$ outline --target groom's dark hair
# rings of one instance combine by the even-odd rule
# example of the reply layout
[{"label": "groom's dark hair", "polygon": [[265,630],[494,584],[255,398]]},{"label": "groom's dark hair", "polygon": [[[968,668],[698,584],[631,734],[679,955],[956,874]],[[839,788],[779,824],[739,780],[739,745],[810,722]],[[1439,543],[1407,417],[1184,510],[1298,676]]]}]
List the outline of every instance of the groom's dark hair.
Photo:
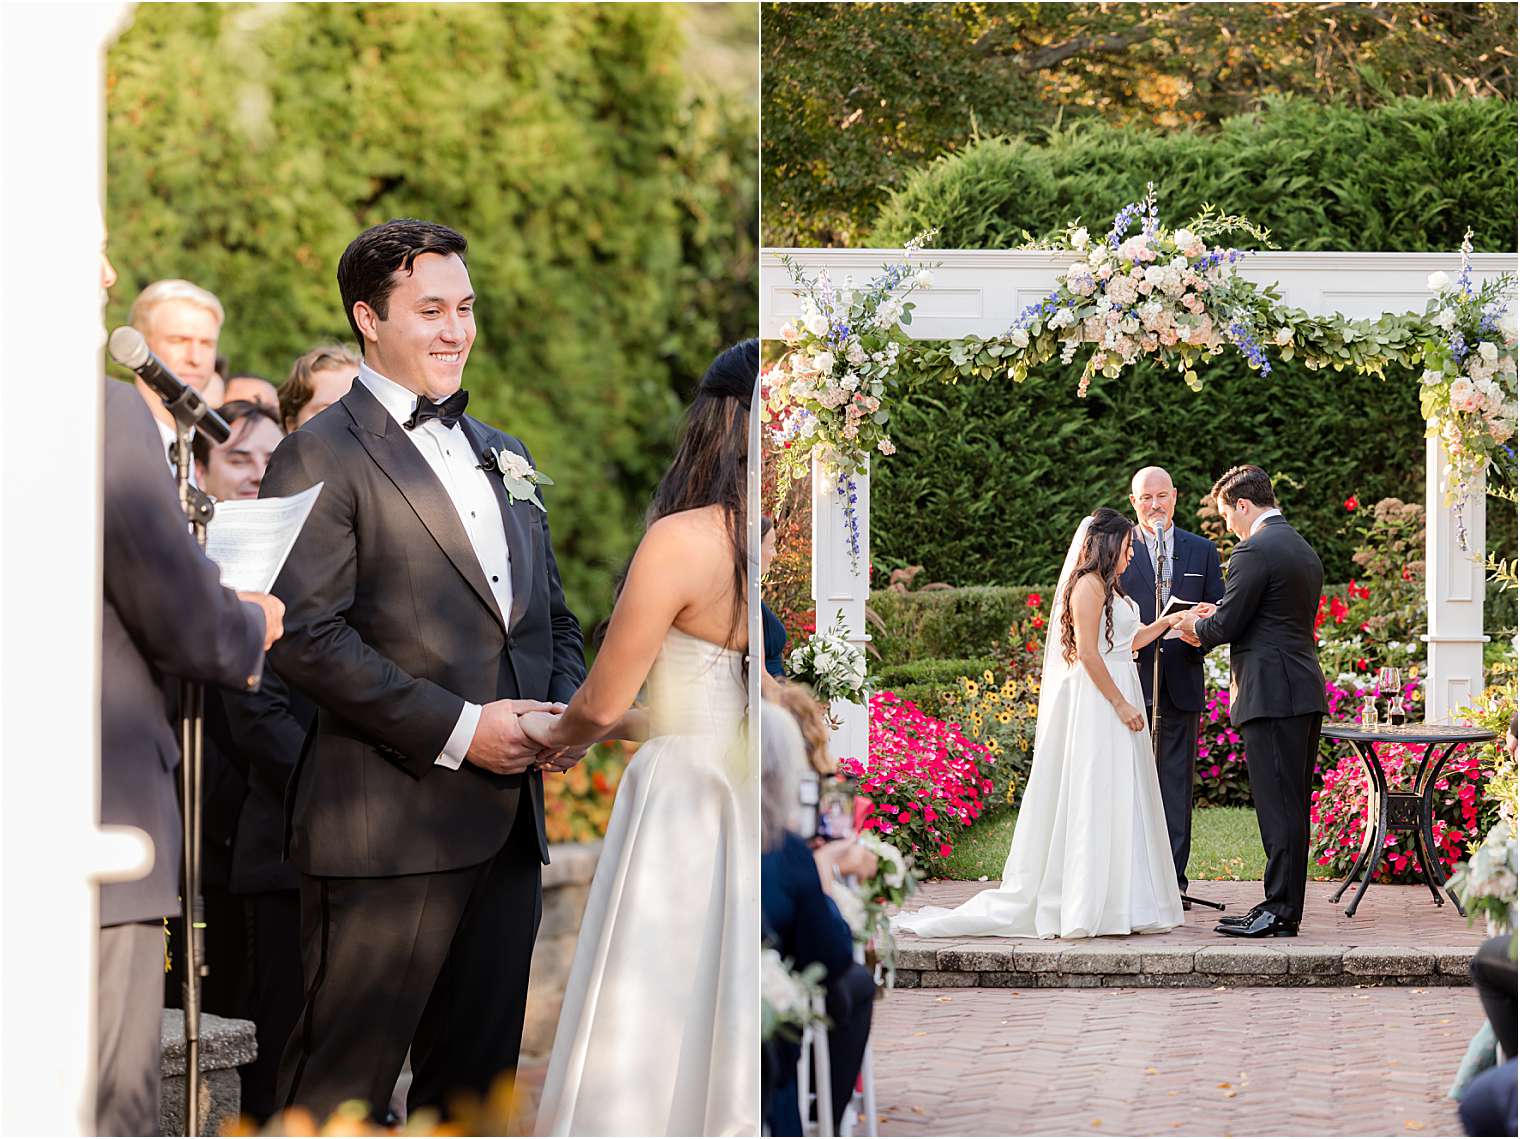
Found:
[{"label": "groom's dark hair", "polygon": [[387,318],[388,299],[395,286],[394,273],[399,270],[410,273],[417,257],[424,254],[457,255],[464,261],[467,248],[466,239],[458,232],[444,225],[415,219],[404,218],[391,220],[365,230],[349,243],[338,263],[337,278],[347,318],[363,355],[364,338],[353,315],[354,303],[364,301],[382,321]]},{"label": "groom's dark hair", "polygon": [[1211,500],[1217,503],[1222,498],[1227,508],[1233,508],[1240,500],[1246,500],[1258,506],[1269,508],[1278,506],[1272,487],[1270,479],[1264,470],[1254,465],[1242,464],[1232,468],[1217,480],[1211,491]]}]

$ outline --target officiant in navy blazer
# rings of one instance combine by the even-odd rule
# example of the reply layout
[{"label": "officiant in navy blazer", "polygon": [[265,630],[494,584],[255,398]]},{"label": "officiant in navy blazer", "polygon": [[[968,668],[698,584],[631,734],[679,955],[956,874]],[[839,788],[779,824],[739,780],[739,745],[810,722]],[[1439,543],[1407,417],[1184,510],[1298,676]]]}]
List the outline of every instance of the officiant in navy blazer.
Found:
[{"label": "officiant in navy blazer", "polygon": [[[1159,640],[1137,652],[1137,665],[1152,723],[1158,710],[1161,718],[1157,742],[1158,775],[1179,889],[1186,893],[1199,717],[1205,706],[1203,650],[1176,638]],[[1156,620],[1156,567],[1160,565],[1162,608],[1173,598],[1191,602],[1218,602],[1224,591],[1218,552],[1212,541],[1174,526],[1176,492],[1168,472],[1158,467],[1146,467],[1133,476],[1130,501],[1138,521],[1133,537],[1134,555],[1119,582],[1126,595],[1136,600],[1143,623]],[[1154,653],[1161,652],[1159,697],[1153,690]]]}]

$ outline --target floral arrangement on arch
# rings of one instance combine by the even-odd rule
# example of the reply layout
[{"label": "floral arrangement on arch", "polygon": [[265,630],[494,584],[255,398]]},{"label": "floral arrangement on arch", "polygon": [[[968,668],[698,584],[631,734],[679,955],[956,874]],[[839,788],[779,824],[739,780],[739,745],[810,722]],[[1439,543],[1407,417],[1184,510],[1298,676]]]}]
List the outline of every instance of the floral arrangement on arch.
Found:
[{"label": "floral arrangement on arch", "polygon": [[[1516,431],[1517,372],[1516,349],[1517,338],[1516,315],[1511,301],[1517,279],[1509,273],[1473,288],[1471,262],[1471,229],[1467,230],[1461,249],[1461,267],[1455,284],[1443,271],[1432,274],[1427,283],[1436,296],[1425,307],[1426,334],[1422,340],[1424,370],[1421,382],[1421,411],[1428,421],[1428,435],[1439,439],[1449,464],[1444,492],[1447,506],[1465,499],[1485,471],[1500,470],[1499,458]],[[1466,528],[1459,522],[1459,540],[1464,550],[1468,548]],[[1510,449],[1504,475],[1511,475],[1514,452]]]},{"label": "floral arrangement on arch", "polygon": [[1105,237],[1094,241],[1087,228],[1074,221],[1056,242],[1029,242],[1021,248],[1052,250],[1076,256],[1052,293],[1020,313],[1003,340],[1003,363],[1010,378],[1021,382],[1031,367],[1057,356],[1068,364],[1085,348],[1089,352],[1077,391],[1083,397],[1095,377],[1117,378],[1123,370],[1148,357],[1174,365],[1191,389],[1202,389],[1192,364],[1231,345],[1263,377],[1272,371],[1263,345],[1274,295],[1237,277],[1240,250],[1209,245],[1210,239],[1240,231],[1267,243],[1270,234],[1241,217],[1225,215],[1207,204],[1188,225],[1169,230],[1160,223],[1154,184],[1149,184],[1144,200],[1126,205],[1115,217]]},{"label": "floral arrangement on arch", "polygon": [[856,841],[877,858],[877,872],[872,878],[854,883],[835,882],[830,893],[851,930],[857,944],[863,946],[881,967],[881,975],[887,988],[892,988],[895,977],[896,939],[890,924],[891,912],[901,908],[916,890],[921,877],[910,857],[874,830],[864,829]]},{"label": "floral arrangement on arch", "polygon": [[891,692],[877,692],[870,697],[868,757],[841,757],[839,772],[857,780],[859,797],[869,804],[859,827],[889,837],[906,856],[928,868],[951,855],[959,833],[983,814],[985,797],[995,786],[985,770],[996,760],[989,749],[967,738],[956,725],[930,717],[912,703]]},{"label": "floral arrangement on arch", "polygon": [[849,277],[841,286],[826,271],[810,278],[790,257],[783,259],[801,300],[801,319],[780,329],[788,352],[767,374],[762,385],[762,421],[771,425],[778,501],[790,483],[808,477],[816,455],[845,505],[852,567],[858,574],[860,553],[857,476],[865,474],[871,451],[891,456],[897,450],[889,435],[890,403],[900,382],[898,359],[909,339],[901,329],[912,322],[912,292],[931,284],[934,265],[915,266],[912,260],[936,231],[929,229],[906,244],[904,262],[884,265],[880,273],[858,288]]}]

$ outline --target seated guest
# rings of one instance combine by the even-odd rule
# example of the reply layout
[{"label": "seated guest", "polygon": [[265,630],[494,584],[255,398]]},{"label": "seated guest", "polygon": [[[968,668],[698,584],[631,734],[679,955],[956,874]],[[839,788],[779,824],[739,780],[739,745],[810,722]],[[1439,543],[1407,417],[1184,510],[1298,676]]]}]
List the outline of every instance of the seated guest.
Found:
[{"label": "seated guest", "polygon": [[[853,935],[827,891],[838,875],[873,876],[876,859],[852,840],[840,840],[811,851],[805,839],[786,826],[798,797],[798,783],[806,762],[802,736],[793,718],[782,709],[768,703],[762,705],[762,923],[767,942],[798,971],[818,962],[824,966],[825,1008],[830,1021],[828,1039],[834,1131],[836,1135],[857,1080],[869,1035],[875,987],[871,972],[855,961]],[[780,1042],[770,1049],[772,1091],[764,1107],[770,1135],[802,1136],[795,1067],[801,1051],[796,1044]]]},{"label": "seated guest", "polygon": [[250,373],[235,373],[226,379],[224,394],[224,403],[243,401],[255,402],[273,413],[278,413],[279,407],[278,392],[273,382],[263,377]]},{"label": "seated guest", "polygon": [[217,500],[256,499],[271,454],[284,436],[276,413],[262,404],[250,401],[235,401],[224,405],[218,410],[229,426],[230,434],[226,442],[214,444],[200,431],[191,439],[197,485]]},{"label": "seated guest", "polygon": [[296,360],[288,377],[279,390],[279,408],[286,432],[293,432],[347,393],[358,373],[359,359],[351,350],[338,345],[324,345],[307,352]]},{"label": "seated guest", "polygon": [[[784,657],[787,635],[785,624],[762,600],[762,613],[766,672],[773,678],[781,679],[785,676]],[[762,536],[760,563],[762,579],[768,571],[769,567],[775,556],[777,539],[773,519],[764,515],[761,520]]]},{"label": "seated guest", "polygon": [[837,772],[837,761],[830,751],[831,735],[825,716],[826,709],[807,685],[794,681],[786,680],[777,683],[773,701],[789,712],[800,730],[809,767],[820,776],[831,776]]}]

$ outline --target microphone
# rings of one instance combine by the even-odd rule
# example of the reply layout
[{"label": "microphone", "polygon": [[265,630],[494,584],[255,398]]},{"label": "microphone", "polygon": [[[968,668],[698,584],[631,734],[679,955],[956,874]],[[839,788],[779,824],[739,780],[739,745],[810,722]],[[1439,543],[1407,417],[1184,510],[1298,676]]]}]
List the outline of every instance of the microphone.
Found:
[{"label": "microphone", "polygon": [[182,426],[200,431],[214,443],[225,443],[231,433],[228,424],[204,399],[198,391],[179,380],[151,351],[141,333],[131,326],[121,326],[112,332],[107,344],[108,353],[116,362],[132,371],[153,389]]}]

